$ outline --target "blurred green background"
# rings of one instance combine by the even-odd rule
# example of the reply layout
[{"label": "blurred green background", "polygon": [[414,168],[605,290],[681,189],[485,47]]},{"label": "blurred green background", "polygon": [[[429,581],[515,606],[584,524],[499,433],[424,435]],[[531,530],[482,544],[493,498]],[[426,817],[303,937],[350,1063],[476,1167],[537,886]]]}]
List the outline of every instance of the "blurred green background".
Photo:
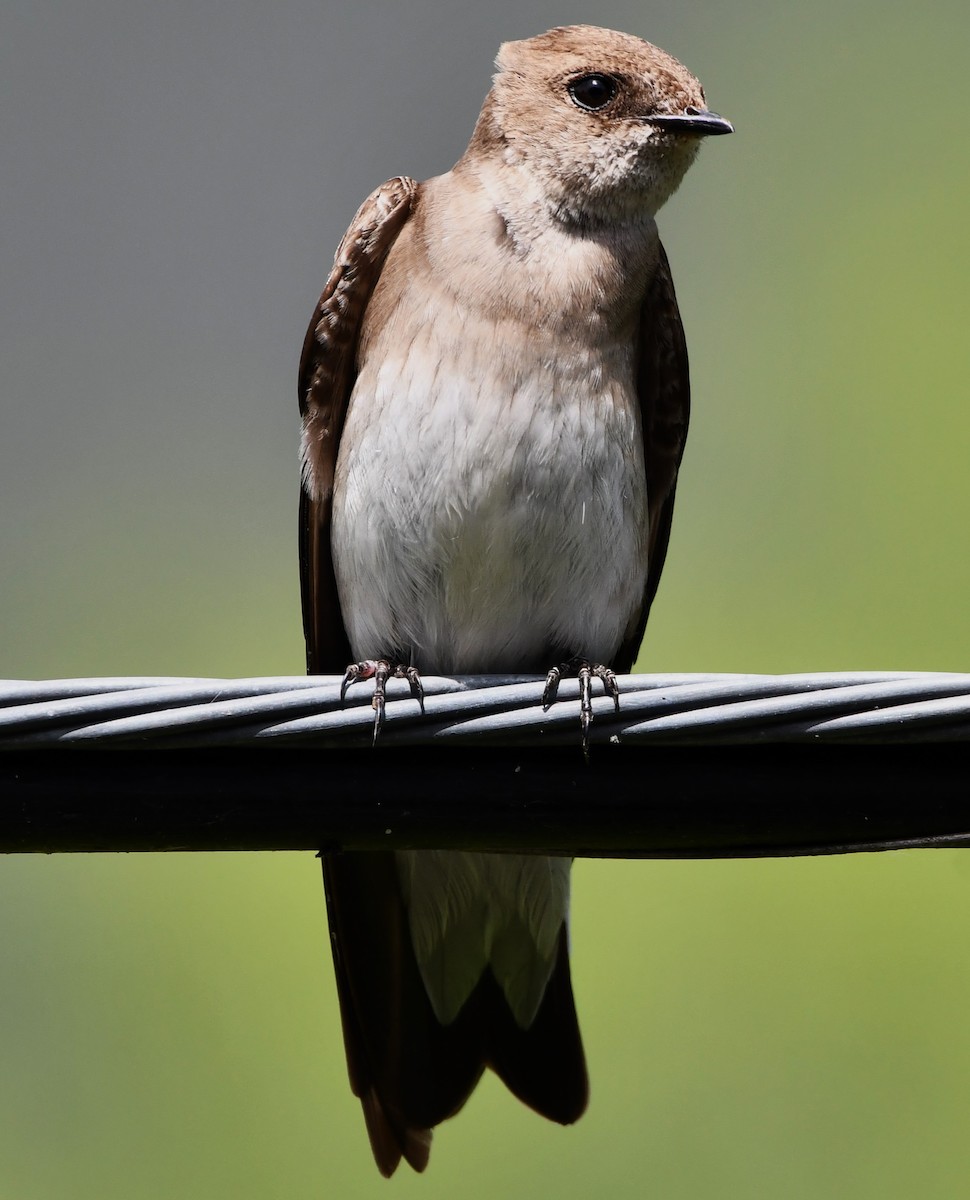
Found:
[{"label": "blurred green background", "polygon": [[[683,59],[704,81],[711,106],[736,121],[737,136],[710,144],[661,219],[691,348],[695,412],[666,574],[639,666],[647,670],[970,669],[966,555],[970,274],[967,44],[970,12],[964,0],[921,5],[716,3],[441,2],[120,3],[7,0],[0,51],[1,250],[0,675],[21,677],[141,673],[248,675],[302,670],[295,547],[297,358],[306,322],[342,231],[363,195],[395,172],[427,177],[452,165],[471,131],[499,42],[579,19],[641,33]],[[427,1176],[379,1179],[345,1074],[318,866],[310,855],[4,858],[0,871],[0,1196],[26,1200],[127,1198],[520,1195],[698,1198],[963,1196],[967,1187],[970,1103],[970,854],[937,851],[822,861],[576,864],[573,971],[592,1075],[592,1107],[572,1130],[548,1126],[488,1079],[459,1118],[440,1129]]]}]

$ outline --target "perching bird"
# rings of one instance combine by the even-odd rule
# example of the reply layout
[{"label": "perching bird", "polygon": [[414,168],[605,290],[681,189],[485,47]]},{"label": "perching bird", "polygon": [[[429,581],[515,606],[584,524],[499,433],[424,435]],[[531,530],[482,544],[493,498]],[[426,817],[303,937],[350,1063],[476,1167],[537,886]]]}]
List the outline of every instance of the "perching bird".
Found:
[{"label": "perching bird", "polygon": [[[379,721],[386,675],[426,673],[546,672],[564,664],[586,678],[632,668],[663,565],[688,418],[688,372],[683,330],[654,215],[678,187],[704,135],[732,132],[730,123],[708,110],[700,83],[678,61],[638,37],[575,25],[500,47],[495,78],[467,149],[452,171],[424,182],[393,178],[364,201],[341,244],[305,341],[300,377],[302,437],[301,576],[309,671],[376,679]],[[432,1127],[461,1109],[487,1066],[536,1111],[562,1124],[577,1120],[587,1104],[587,1077],[571,986],[567,942],[569,860],[434,851],[325,855],[324,870],[350,1081],[361,1100],[376,1162],[386,1176],[404,1159],[418,1171],[428,1163]]]}]

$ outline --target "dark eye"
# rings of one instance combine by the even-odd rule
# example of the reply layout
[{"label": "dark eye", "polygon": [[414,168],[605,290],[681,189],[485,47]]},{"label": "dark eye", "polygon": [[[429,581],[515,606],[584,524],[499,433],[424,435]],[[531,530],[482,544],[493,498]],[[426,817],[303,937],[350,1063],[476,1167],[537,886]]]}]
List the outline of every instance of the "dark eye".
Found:
[{"label": "dark eye", "polygon": [[607,75],[596,73],[591,73],[579,77],[571,81],[568,86],[569,95],[579,107],[591,111],[602,110],[614,100],[618,91],[618,85],[615,79]]}]

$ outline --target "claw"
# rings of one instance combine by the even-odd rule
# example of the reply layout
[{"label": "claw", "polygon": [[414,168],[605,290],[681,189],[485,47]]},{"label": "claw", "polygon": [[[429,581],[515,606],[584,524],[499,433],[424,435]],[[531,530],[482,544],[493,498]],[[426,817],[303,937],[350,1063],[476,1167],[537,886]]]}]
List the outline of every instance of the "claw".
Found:
[{"label": "claw", "polygon": [[408,681],[412,698],[416,699],[419,704],[421,715],[425,714],[424,698],[425,699],[423,686],[418,668],[411,666],[403,668],[403,675],[401,674],[402,669],[399,665],[395,672],[396,677],[405,677]]},{"label": "claw", "polygon": [[613,698],[615,714],[619,714],[620,708],[620,695],[615,672],[610,668],[600,665],[592,667],[593,674],[603,682],[604,693]]},{"label": "claw", "polygon": [[543,711],[547,711],[556,700],[558,693],[559,685],[563,675],[563,671],[568,669],[568,664],[564,664],[562,668],[553,666],[547,674],[546,682],[543,690],[542,701]]},{"label": "claw", "polygon": [[619,690],[615,673],[611,668],[598,664],[591,664],[583,658],[575,658],[567,662],[551,668],[547,675],[542,697],[543,711],[547,711],[556,700],[561,680],[565,676],[575,676],[578,680],[580,695],[580,718],[584,759],[589,763],[589,736],[593,717],[591,687],[593,677],[601,680],[605,694],[613,699],[615,712],[619,713],[620,705]]},{"label": "claw", "polygon": [[374,676],[378,663],[374,660],[364,660],[348,665],[340,689],[340,699],[341,707],[344,706],[346,693],[349,687],[358,680],[370,678]]},{"label": "claw", "polygon": [[376,745],[385,720],[386,682],[391,672],[391,666],[387,661],[382,659],[377,662],[374,674],[375,686],[371,704],[374,711],[374,721],[372,745]]},{"label": "claw", "polygon": [[591,686],[592,671],[589,664],[584,662],[578,669],[577,675],[580,693],[580,719],[582,735],[582,747],[585,761],[589,762],[589,732],[592,721]]},{"label": "claw", "polygon": [[418,702],[422,716],[425,711],[423,686],[418,669],[413,666],[400,663],[393,664],[389,659],[383,658],[376,660],[361,660],[348,666],[341,684],[340,699],[342,708],[348,688],[358,680],[374,679],[374,693],[370,704],[374,710],[373,744],[376,745],[385,721],[386,701],[386,683],[389,678],[407,679],[411,695]]}]

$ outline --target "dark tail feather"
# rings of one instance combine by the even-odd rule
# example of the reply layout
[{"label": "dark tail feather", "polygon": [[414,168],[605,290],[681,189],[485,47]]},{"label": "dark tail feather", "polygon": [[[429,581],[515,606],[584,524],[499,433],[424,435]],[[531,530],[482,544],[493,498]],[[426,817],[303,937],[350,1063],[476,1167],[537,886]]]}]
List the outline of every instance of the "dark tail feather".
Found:
[{"label": "dark tail feather", "polygon": [[360,1097],[372,1150],[378,1168],[387,1179],[394,1173],[402,1158],[417,1172],[423,1172],[429,1161],[433,1133],[430,1128],[424,1129],[411,1127],[397,1118],[389,1115],[384,1109],[376,1090],[372,1087]]},{"label": "dark tail feather", "polygon": [[389,1176],[403,1157],[415,1170],[423,1170],[429,1159],[432,1127],[459,1110],[475,1086],[484,1068],[479,1044],[470,1044],[460,1031],[440,1026],[434,1015],[415,960],[393,852],[323,855],[323,867],[337,986],[351,1088],[361,1100],[375,1159],[382,1173]]},{"label": "dark tail feather", "polygon": [[571,983],[567,936],[565,928],[561,931],[557,961],[535,1020],[528,1030],[522,1030],[515,1022],[498,986],[489,974],[478,987],[489,983],[496,997],[490,1005],[486,1062],[520,1100],[548,1119],[563,1124],[572,1124],[583,1114],[588,1102],[588,1078]]},{"label": "dark tail feather", "polygon": [[323,855],[323,867],[338,992],[351,1086],[361,1101],[375,1159],[383,1175],[390,1176],[403,1158],[418,1172],[428,1163],[433,1127],[458,1112],[473,1091],[486,1065],[492,1067],[520,1099],[548,1118],[563,1124],[575,1121],[585,1109],[588,1093],[586,1070],[571,987],[565,929],[562,934],[556,965],[535,1021],[528,1031],[519,1029],[491,972],[486,973],[453,1024],[444,1027],[436,1019],[417,966],[393,852]]}]

